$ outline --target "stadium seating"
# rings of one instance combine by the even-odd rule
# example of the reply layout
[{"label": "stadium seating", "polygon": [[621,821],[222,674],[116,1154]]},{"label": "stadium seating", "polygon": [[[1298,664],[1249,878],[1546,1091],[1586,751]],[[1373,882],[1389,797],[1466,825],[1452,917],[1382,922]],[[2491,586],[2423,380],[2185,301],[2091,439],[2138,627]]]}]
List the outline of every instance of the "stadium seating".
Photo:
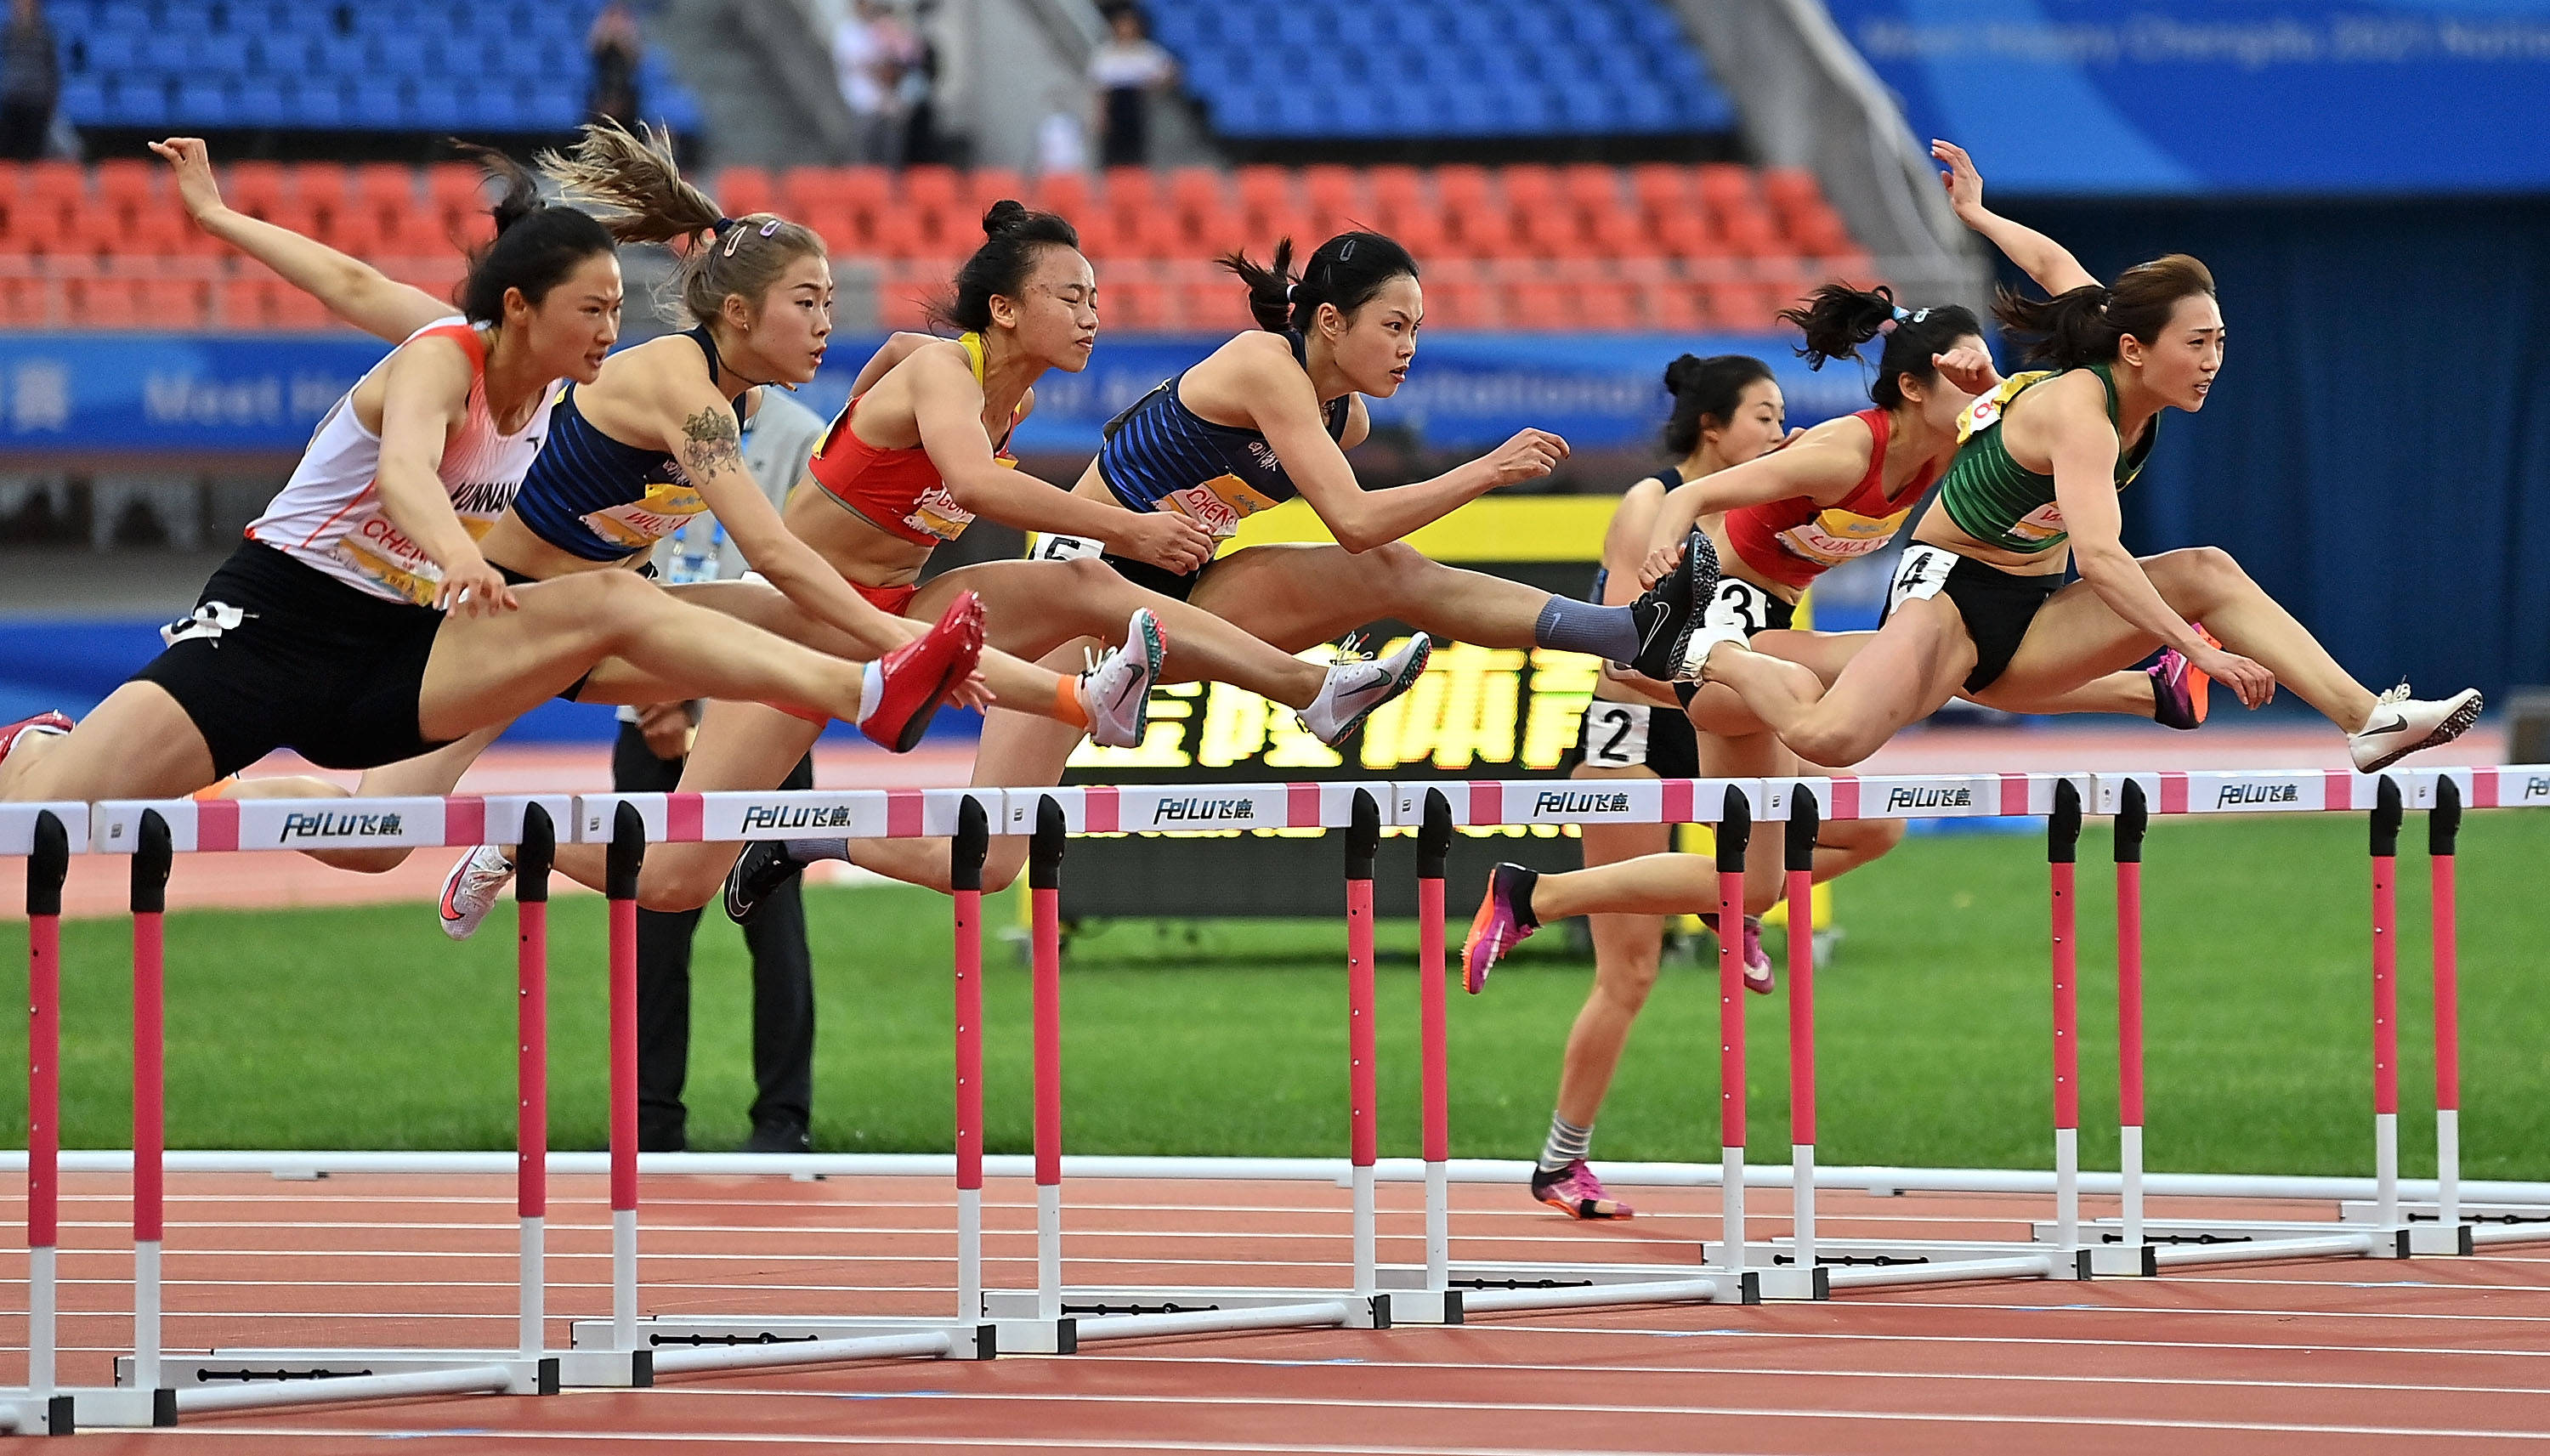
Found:
[{"label": "stadium seating", "polygon": [[1150,0],[1154,37],[1178,58],[1187,89],[1205,104],[1216,132],[1236,140],[1463,138],[1697,134],[1731,130],[1733,107],[1708,74],[1694,44],[1661,0],[1395,0],[1383,7],[1356,0]]},{"label": "stadium seating", "polygon": [[[453,133],[475,136],[568,131],[582,120],[591,70],[584,40],[601,0],[490,0],[486,3],[420,3],[416,0],[49,0],[48,10],[63,49],[62,112],[77,127],[209,131],[247,128]],[[697,104],[653,49],[641,61],[639,85],[646,115],[689,133],[700,124]]]},{"label": "stadium seating", "polygon": [[[1103,315],[1113,329],[1230,330],[1248,325],[1240,288],[1211,260],[1236,246],[1263,256],[1286,235],[1305,250],[1329,234],[1362,225],[1393,234],[1421,258],[1434,327],[1519,330],[1759,329],[1805,288],[1834,275],[1866,282],[1872,268],[1808,172],[1729,164],[1631,166],[1255,167],[1023,176],[1005,169],[727,168],[715,185],[730,213],[775,210],[809,224],[828,240],[839,267],[875,269],[880,325],[910,328],[980,238],[978,218],[991,201],[1016,195],[1073,218],[1101,276]],[[115,158],[87,170],[67,163],[0,164],[0,327],[303,328],[326,323],[315,305],[200,234],[182,214],[157,162]],[[309,233],[440,293],[458,277],[458,246],[484,237],[488,224],[473,167],[243,161],[225,169],[225,197],[239,209]]]}]

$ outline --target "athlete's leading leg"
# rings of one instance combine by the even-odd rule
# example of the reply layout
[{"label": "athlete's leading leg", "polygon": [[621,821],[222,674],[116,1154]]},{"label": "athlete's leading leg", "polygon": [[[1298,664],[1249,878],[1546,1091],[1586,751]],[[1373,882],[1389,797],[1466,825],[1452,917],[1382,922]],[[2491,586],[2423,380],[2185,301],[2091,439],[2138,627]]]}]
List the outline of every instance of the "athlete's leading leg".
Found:
[{"label": "athlete's leading leg", "polygon": [[1134,585],[1100,559],[989,561],[958,568],[932,580],[912,603],[916,616],[931,613],[957,590],[974,590],[985,601],[987,640],[1022,657],[1044,660],[1054,647],[1081,636],[1121,643],[1127,619],[1136,609],[1149,609],[1165,631],[1167,650],[1160,681],[1226,681],[1297,710],[1311,706],[1327,677],[1323,668],[1277,648],[1206,611]]},{"label": "athlete's leading leg", "polygon": [[121,685],[68,734],[24,735],[0,766],[0,801],[95,801],[110,799],[160,799],[185,797],[216,781],[212,750],[188,714],[162,686],[143,680]]},{"label": "athlete's leading leg", "polygon": [[1846,767],[1867,757],[1906,725],[1930,714],[1954,695],[1976,661],[1975,647],[1953,603],[1936,597],[1906,599],[1841,672],[1828,692],[1802,666],[1723,642],[1708,655],[1706,680],[1733,686],[1749,709],[1804,760],[1832,767]]},{"label": "athlete's leading leg", "polygon": [[[2231,651],[2253,658],[2342,730],[2352,734],[2371,718],[2377,695],[2354,681],[2291,614],[2264,593],[2228,553],[2212,547],[2195,547],[2140,559],[2144,570],[2163,599],[2184,618],[2201,622]],[[2054,595],[2035,617],[2003,678],[1993,688],[2013,696],[2053,696],[2150,653],[2160,642],[2122,619],[2086,582],[2075,582]]]}]

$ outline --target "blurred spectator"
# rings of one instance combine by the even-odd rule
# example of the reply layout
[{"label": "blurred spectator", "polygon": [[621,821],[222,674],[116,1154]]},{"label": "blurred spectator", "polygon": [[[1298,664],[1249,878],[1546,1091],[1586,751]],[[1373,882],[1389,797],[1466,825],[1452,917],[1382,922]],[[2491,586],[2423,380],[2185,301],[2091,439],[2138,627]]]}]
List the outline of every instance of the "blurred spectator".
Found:
[{"label": "blurred spectator", "polygon": [[0,156],[25,162],[45,155],[59,90],[60,69],[56,39],[37,0],[14,0],[5,35],[0,37]]},{"label": "blurred spectator", "polygon": [[926,3],[921,5],[907,34],[907,57],[898,80],[897,97],[902,134],[899,160],[905,165],[920,165],[943,161],[935,127],[935,96],[938,77],[940,14],[937,7]]},{"label": "blurred spectator", "polygon": [[902,86],[907,71],[917,68],[920,57],[917,40],[883,0],[859,0],[834,33],[834,56],[838,86],[856,126],[855,161],[891,165],[902,161],[904,109],[909,100]]},{"label": "blurred spectator", "polygon": [[612,120],[634,129],[639,121],[640,109],[638,75],[644,45],[636,21],[623,0],[609,0],[597,14],[588,34],[588,49],[594,72],[586,104],[589,120]]},{"label": "blurred spectator", "polygon": [[1092,55],[1089,75],[1101,101],[1101,163],[1107,167],[1148,165],[1149,109],[1152,93],[1173,84],[1177,67],[1167,51],[1148,38],[1141,14],[1131,5],[1122,5],[1109,12],[1110,36]]},{"label": "blurred spectator", "polygon": [[1037,126],[1036,143],[1039,174],[1087,171],[1089,164],[1087,131],[1076,90],[1057,86],[1048,96],[1048,113]]}]

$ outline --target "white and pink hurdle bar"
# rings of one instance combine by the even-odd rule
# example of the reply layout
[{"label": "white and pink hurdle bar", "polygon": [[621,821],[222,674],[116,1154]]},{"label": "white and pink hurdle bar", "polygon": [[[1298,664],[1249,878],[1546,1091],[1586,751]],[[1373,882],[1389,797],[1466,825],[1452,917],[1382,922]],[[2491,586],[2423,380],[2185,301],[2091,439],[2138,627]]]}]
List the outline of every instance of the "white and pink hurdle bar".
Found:
[{"label": "white and pink hurdle bar", "polygon": [[[970,800],[994,831],[1025,833],[1059,817],[1061,833],[1226,828],[1344,828],[1354,837],[1358,789],[1375,799],[1379,822],[1448,839],[1449,825],[1789,821],[1797,803],[1828,819],[2052,815],[2059,834],[2067,797],[2086,812],[2119,815],[2366,811],[2374,814],[2377,1173],[2371,1202],[2344,1210],[2361,1232],[2146,1223],[2139,1219],[2139,1043],[2119,1045],[2127,1085],[2123,1220],[2081,1224],[2071,1043],[2069,856],[2054,859],[2057,1210],[2037,1249],[1929,1248],[1867,1261],[1814,1231],[1812,967],[1803,935],[1792,948],[1790,987],[1797,1138],[1791,1170],[1744,1170],[1741,1015],[1727,1016],[1721,1037],[1723,1166],[1659,1180],[1721,1185],[1727,1227],[1705,1270],[1455,1271],[1447,1252],[1448,1124],[1439,974],[1424,978],[1426,1266],[1403,1271],[1373,1265],[1369,880],[1360,899],[1360,985],[1352,992],[1356,1272],[1353,1288],[1275,1309],[1165,1323],[1121,1316],[1081,1323],[1080,1338],[1314,1322],[1430,1322],[1485,1309],[1822,1293],[1824,1288],[1922,1279],[2153,1272],[2159,1265],[2315,1253],[2466,1252],[2475,1244],[2550,1236],[2542,1209],[2459,1203],[2451,832],[2460,809],[2550,807],[2550,766],[2394,770],[2378,777],[2318,770],[1638,782],[1493,781],[361,800],[0,805],[0,853],[30,856],[29,1389],[0,1393],[0,1429],[169,1423],[182,1411],[400,1396],[648,1383],[653,1372],[885,1357],[981,1357],[1003,1342],[987,1324],[979,1264],[979,1014],[958,1018],[959,1154],[960,1303],[953,1320],[822,1321],[828,1328],[729,1342],[712,1332],[665,1344],[638,1316],[634,972],[635,881],[644,842],[805,837],[952,836]],[[614,1318],[555,1351],[542,1338],[545,1096],[545,866],[529,853],[521,880],[521,1342],[503,1351],[229,1351],[173,1363],[159,1344],[161,914],[170,859],[187,852],[537,842],[542,822],[578,841],[612,843]],[[110,1388],[57,1385],[54,1245],[58,1200],[59,887],[70,852],[134,856],[136,1345]],[[2382,845],[2387,781],[2402,811],[2428,811],[2434,894],[2439,1173],[2432,1202],[2403,1203],[2398,1177],[2391,858]],[[1042,1044],[1059,1006],[1043,999],[1052,915],[1039,915],[1038,1095],[1039,1283],[1031,1317],[995,1321],[1019,1348],[1070,1348],[1058,1310],[1059,1069]],[[2138,1028],[2139,877],[2119,835],[2120,1012]],[[1748,1240],[1741,1196],[1748,1183],[1796,1187],[1796,1230],[1788,1240]],[[958,1005],[979,1004],[979,890],[958,891]],[[1440,849],[1421,846],[1421,902],[1423,944],[1443,945]],[[2168,1191],[2257,1194],[2244,1180],[2178,1180]],[[1721,958],[1722,1013],[1741,1008],[1732,952]],[[1745,833],[1721,834],[1720,864],[1740,865]],[[1806,893],[1793,841],[1790,893]]]}]

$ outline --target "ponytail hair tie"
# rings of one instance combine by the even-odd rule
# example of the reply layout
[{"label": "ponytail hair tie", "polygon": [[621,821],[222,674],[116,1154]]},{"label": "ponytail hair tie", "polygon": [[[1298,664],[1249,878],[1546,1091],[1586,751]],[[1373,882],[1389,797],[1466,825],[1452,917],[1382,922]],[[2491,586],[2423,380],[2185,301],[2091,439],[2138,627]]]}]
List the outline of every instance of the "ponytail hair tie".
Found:
[{"label": "ponytail hair tie", "polygon": [[1298,298],[1299,290],[1299,283],[1286,285],[1284,299],[1289,306],[1295,304]]},{"label": "ponytail hair tie", "polygon": [[1931,311],[1926,307],[1916,311],[1909,312],[1897,305],[1893,310],[1893,316],[1877,325],[1878,336],[1891,336],[1902,323],[1920,324]]}]

